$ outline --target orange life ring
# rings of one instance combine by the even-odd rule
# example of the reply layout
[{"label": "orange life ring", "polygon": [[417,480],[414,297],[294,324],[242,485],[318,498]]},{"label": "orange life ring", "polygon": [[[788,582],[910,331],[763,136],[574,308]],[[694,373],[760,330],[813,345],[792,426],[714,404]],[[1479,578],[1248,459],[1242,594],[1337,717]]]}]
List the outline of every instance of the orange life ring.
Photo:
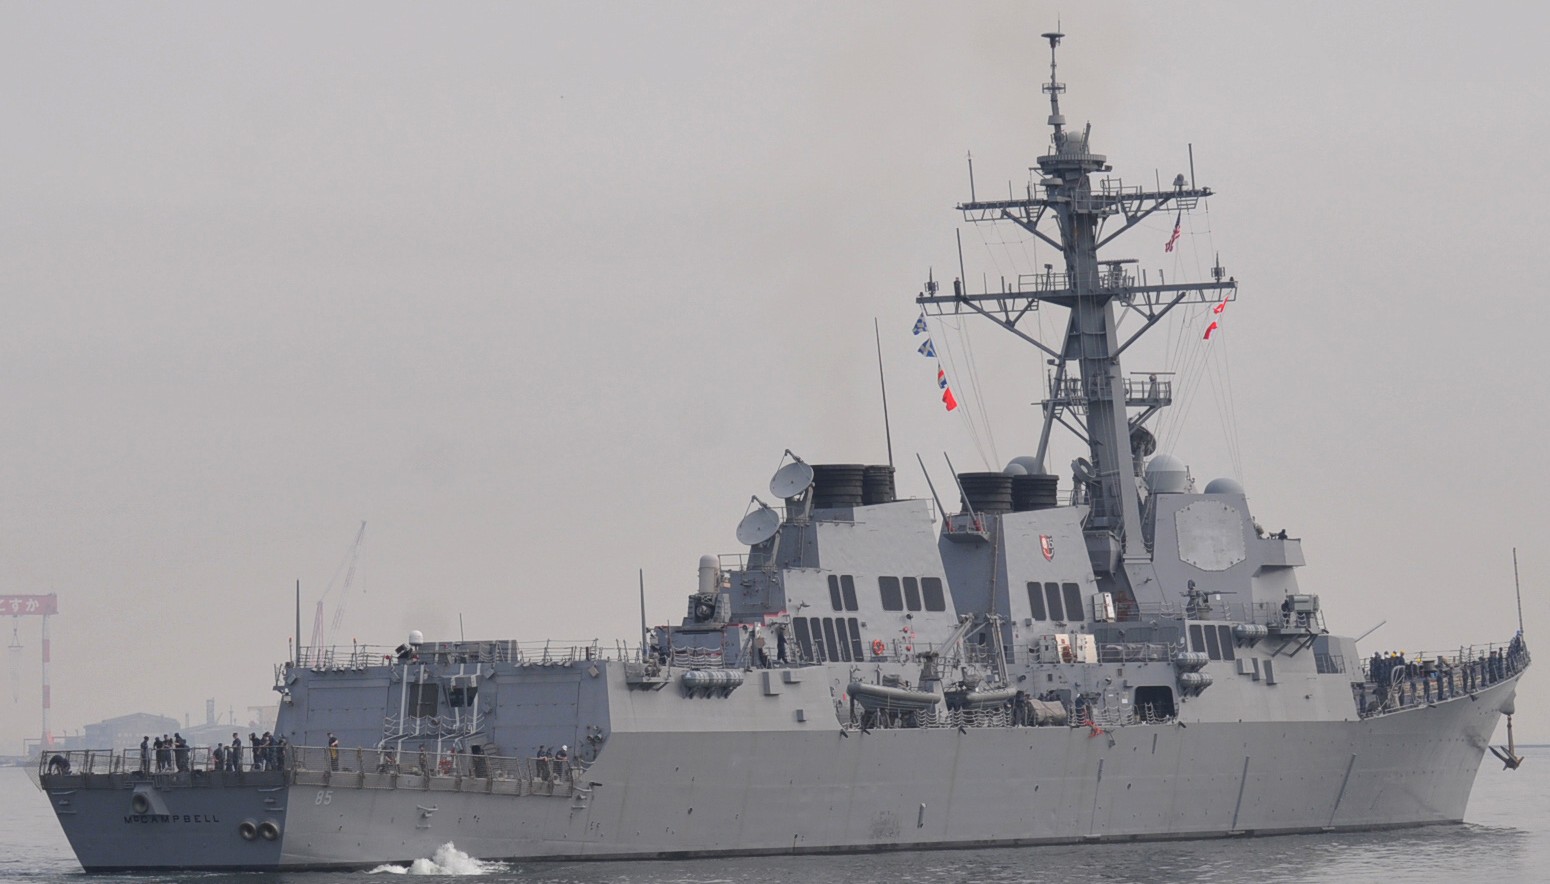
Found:
[{"label": "orange life ring", "polygon": [[874,639],[871,646],[872,650],[874,656],[883,656],[886,650],[886,644],[880,639]]}]

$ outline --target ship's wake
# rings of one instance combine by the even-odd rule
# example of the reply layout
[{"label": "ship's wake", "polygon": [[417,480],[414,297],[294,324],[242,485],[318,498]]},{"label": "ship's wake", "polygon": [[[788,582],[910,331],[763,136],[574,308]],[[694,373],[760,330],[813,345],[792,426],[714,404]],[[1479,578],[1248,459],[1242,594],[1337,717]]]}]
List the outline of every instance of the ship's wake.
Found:
[{"label": "ship's wake", "polygon": [[503,870],[505,864],[477,859],[457,849],[453,843],[449,842],[436,849],[431,857],[417,859],[407,866],[392,864],[384,864],[370,870],[370,874],[425,875],[451,876],[480,875]]}]

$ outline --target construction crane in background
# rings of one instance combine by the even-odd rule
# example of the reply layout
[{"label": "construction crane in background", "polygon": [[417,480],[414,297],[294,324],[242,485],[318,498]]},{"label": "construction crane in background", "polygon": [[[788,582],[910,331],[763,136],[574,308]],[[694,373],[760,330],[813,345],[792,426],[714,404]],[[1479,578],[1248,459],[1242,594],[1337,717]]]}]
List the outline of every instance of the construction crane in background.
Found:
[{"label": "construction crane in background", "polygon": [[[350,589],[355,577],[359,555],[364,539],[367,523],[363,520],[360,525],[346,560],[335,572],[323,594],[319,597],[316,608],[311,643],[314,652],[321,652],[326,646],[327,630],[337,631],[342,627]],[[325,602],[330,593],[334,591],[337,583],[339,592],[330,625],[325,629]],[[343,582],[339,583],[340,573],[343,572]]]}]

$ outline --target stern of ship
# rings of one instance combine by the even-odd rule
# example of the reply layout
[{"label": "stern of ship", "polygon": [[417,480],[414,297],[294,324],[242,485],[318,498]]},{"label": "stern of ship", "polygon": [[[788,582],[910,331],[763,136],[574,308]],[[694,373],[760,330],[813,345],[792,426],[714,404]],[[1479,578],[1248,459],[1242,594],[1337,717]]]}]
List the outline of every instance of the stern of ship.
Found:
[{"label": "stern of ship", "polygon": [[143,769],[132,752],[73,750],[42,753],[32,777],[46,795],[82,867],[88,872],[174,870],[272,870],[278,868],[286,825],[287,788],[284,770],[215,770],[202,751],[191,750],[181,766],[167,770]]}]

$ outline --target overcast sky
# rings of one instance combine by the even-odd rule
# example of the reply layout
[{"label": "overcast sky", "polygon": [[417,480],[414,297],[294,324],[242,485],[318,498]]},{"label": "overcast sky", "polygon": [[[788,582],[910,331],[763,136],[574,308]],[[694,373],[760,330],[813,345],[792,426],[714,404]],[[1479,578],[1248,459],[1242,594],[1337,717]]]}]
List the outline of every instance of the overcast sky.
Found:
[{"label": "overcast sky", "polygon": [[[811,462],[884,462],[872,322],[881,321],[901,493],[926,495],[915,453],[945,482],[944,450],[961,469],[987,469],[1035,448],[1042,359],[986,323],[934,327],[964,409],[948,415],[910,329],[922,280],[957,275],[956,229],[974,285],[1054,259],[1003,231],[964,226],[952,205],[968,197],[967,153],[981,197],[1021,189],[1047,143],[1043,31],[1063,27],[1064,109],[1127,183],[1153,185],[1189,168],[1219,195],[1184,219],[1181,251],[1163,253],[1172,218],[1154,218],[1108,250],[1169,279],[1202,278],[1217,254],[1243,288],[1206,351],[1195,315],[1180,316],[1169,347],[1127,353],[1129,370],[1203,365],[1198,393],[1161,440],[1201,479],[1238,477],[1261,524],[1304,538],[1303,590],[1320,594],[1332,629],[1352,636],[1386,620],[1361,650],[1443,650],[1512,636],[1512,547],[1520,548],[1528,639],[1550,634],[1544,405],[1550,377],[1540,256],[1550,235],[1547,14],[1541,6],[1431,3],[1101,3],[101,4],[0,3],[0,398],[0,593],[59,593],[52,678],[56,732],[132,711],[194,716],[272,702],[272,666],[286,657],[300,578],[306,621],[367,521],[354,584],[324,599],[333,639],[393,646],[413,627],[435,638],[477,638],[623,639],[637,631],[637,569],[645,570],[650,621],[680,618],[700,554],[738,551],[733,528],[789,447]],[[19,619],[0,700],[0,752],[38,733],[38,622]],[[1536,673],[1520,693],[1520,739],[1550,742],[1550,690]],[[1080,453],[1059,438],[1052,467]]]}]

